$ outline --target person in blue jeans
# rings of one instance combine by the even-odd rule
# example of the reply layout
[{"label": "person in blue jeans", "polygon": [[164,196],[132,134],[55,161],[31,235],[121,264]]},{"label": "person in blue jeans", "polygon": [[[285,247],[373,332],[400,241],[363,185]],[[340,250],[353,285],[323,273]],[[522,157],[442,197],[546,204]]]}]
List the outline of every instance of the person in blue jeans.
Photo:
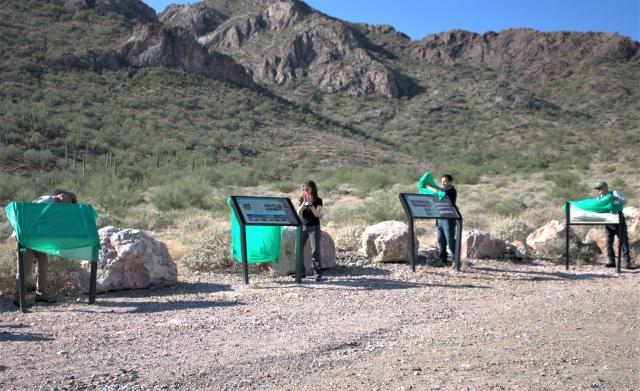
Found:
[{"label": "person in blue jeans", "polygon": [[[456,220],[438,219],[436,221],[436,236],[438,244],[438,259],[444,264],[448,264],[447,257],[447,247],[448,247],[452,258],[455,253],[456,245],[455,230],[456,232]],[[454,180],[452,176],[447,174],[442,176],[441,180],[442,188],[435,187],[425,184],[424,186],[430,190],[435,192],[444,191],[446,195],[454,206],[456,206],[457,192],[453,184]]]},{"label": "person in blue jeans", "polygon": [[[311,240],[311,252],[314,275],[316,281],[322,280],[322,274],[320,260],[320,241],[321,237],[320,222],[320,217],[323,205],[323,201],[318,195],[317,184],[311,180],[306,180],[302,187],[302,194],[299,198],[300,205],[297,212],[301,217],[303,225],[302,228],[302,247],[304,250],[307,240]],[[305,276],[304,261],[303,266],[302,275]]]}]

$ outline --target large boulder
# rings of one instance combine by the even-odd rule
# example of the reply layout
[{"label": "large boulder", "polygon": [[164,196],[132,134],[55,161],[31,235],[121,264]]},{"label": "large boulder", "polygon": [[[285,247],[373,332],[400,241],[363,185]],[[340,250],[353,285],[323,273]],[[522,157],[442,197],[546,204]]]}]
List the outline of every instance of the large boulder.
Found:
[{"label": "large boulder", "polygon": [[630,241],[635,241],[640,240],[640,209],[635,207],[625,207],[624,210],[625,219],[627,226],[628,230],[628,234]]},{"label": "large boulder", "polygon": [[[271,270],[274,276],[283,276],[295,273],[295,258],[296,236],[296,227],[284,227],[282,233],[280,256],[278,262],[271,263]],[[320,256],[320,261],[322,269],[327,269],[336,267],[336,250],[334,242],[331,236],[325,231],[321,231]],[[308,240],[304,249],[303,258],[305,266],[307,272],[313,271],[311,259],[311,244]]]},{"label": "large boulder", "polygon": [[[177,268],[170,256],[166,245],[150,236],[145,231],[134,229],[121,229],[111,226],[99,229],[99,235],[101,242],[101,248],[99,256],[97,279],[97,293],[101,292],[169,286],[177,282]],[[73,272],[73,279],[77,290],[87,293],[89,292],[89,274],[90,266],[89,262],[84,262]]]},{"label": "large boulder", "polygon": [[[560,240],[564,241],[566,238],[566,224],[560,222],[556,220],[552,220],[529,235],[526,240],[526,245],[536,251],[543,250],[548,245],[553,242]],[[580,238],[576,235],[574,231],[569,228],[570,241],[581,244],[582,242]]]},{"label": "large boulder", "polygon": [[[407,261],[410,257],[410,234],[408,225],[399,221],[385,221],[366,228],[363,234],[362,241],[362,247],[360,251],[366,258],[374,262],[388,262]],[[417,238],[415,238],[415,250],[418,251],[419,243]]]},{"label": "large boulder", "polygon": [[461,246],[461,259],[497,259],[502,258],[507,251],[507,247],[505,241],[499,238],[493,236],[489,233],[477,230],[473,230],[463,235]]}]

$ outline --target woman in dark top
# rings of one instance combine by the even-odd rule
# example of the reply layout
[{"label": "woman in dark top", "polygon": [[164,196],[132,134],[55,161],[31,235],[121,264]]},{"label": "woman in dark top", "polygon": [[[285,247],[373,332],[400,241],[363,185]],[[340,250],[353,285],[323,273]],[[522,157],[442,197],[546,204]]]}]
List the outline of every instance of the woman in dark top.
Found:
[{"label": "woman in dark top", "polygon": [[[314,272],[315,280],[320,281],[322,277],[320,258],[320,240],[321,236],[320,223],[320,217],[323,204],[322,200],[318,195],[317,186],[315,182],[311,180],[306,180],[303,185],[302,190],[303,192],[299,199],[300,205],[297,212],[302,218],[303,225],[302,230],[302,248],[304,248],[308,239],[311,239],[311,245],[312,263]],[[305,274],[303,261],[303,277]]]}]

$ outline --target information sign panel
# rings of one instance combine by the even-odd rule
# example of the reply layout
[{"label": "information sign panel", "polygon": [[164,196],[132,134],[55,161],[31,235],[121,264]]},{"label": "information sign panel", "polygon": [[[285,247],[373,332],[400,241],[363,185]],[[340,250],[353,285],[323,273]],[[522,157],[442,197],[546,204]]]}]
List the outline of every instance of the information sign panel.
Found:
[{"label": "information sign panel", "polygon": [[240,213],[242,222],[247,225],[265,225],[272,226],[276,225],[289,226],[298,226],[300,223],[297,215],[291,202],[288,198],[267,197],[233,196],[232,199]]},{"label": "information sign panel", "polygon": [[595,213],[584,210],[576,207],[570,203],[569,204],[570,211],[569,215],[570,219],[570,224],[574,225],[585,224],[587,225],[592,224],[620,224],[619,215],[616,213]]},{"label": "information sign panel", "polygon": [[418,219],[460,219],[460,216],[458,212],[447,197],[440,199],[433,195],[425,194],[413,194],[403,193],[400,195],[404,198],[406,206],[408,207],[413,218]]}]

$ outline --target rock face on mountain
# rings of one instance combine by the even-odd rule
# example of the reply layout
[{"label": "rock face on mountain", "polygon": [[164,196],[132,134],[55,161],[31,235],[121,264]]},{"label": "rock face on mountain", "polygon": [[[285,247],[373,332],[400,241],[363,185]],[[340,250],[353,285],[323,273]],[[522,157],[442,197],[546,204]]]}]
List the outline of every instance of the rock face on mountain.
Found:
[{"label": "rock face on mountain", "polygon": [[263,10],[253,15],[233,16],[218,27],[217,23],[223,13],[210,10],[214,2],[201,3],[195,6],[172,6],[161,14],[161,20],[188,30],[197,38],[198,42],[211,51],[224,53],[233,57],[252,70],[257,80],[282,85],[307,77],[320,89],[330,92],[342,91],[352,95],[373,93],[391,97],[401,96],[402,87],[394,73],[365,49],[366,43],[362,43],[356,30],[344,22],[327,17],[314,11],[301,1],[264,1]]},{"label": "rock face on mountain", "polygon": [[477,66],[486,66],[497,70],[527,73],[538,71],[549,73],[565,71],[569,67],[579,64],[590,65],[615,61],[640,61],[640,44],[625,37],[610,33],[540,32],[529,29],[513,29],[495,33],[491,32],[481,35],[465,31],[455,30],[440,34],[430,35],[412,45],[410,52],[412,57],[432,63],[449,65],[466,64]]},{"label": "rock face on mountain", "polygon": [[243,66],[236,63],[231,57],[218,53],[210,53],[197,43],[193,37],[180,28],[169,28],[159,24],[136,25],[133,36],[121,47],[119,54],[128,64],[135,67],[164,66],[170,68],[178,68],[190,72],[218,79],[230,81],[243,86],[250,87],[254,86],[251,76]]},{"label": "rock face on mountain", "polygon": [[184,28],[194,36],[199,36],[214,30],[226,20],[227,16],[215,10],[208,7],[203,3],[196,3],[198,4],[179,6],[181,5],[171,5],[158,15],[159,20],[166,25],[180,27]]},{"label": "rock face on mountain", "polygon": [[97,14],[102,15],[109,13],[117,13],[123,15],[126,19],[134,21],[138,23],[150,23],[156,21],[156,15],[154,10],[143,2],[139,0],[65,0],[64,5],[68,11],[77,11],[89,9],[93,9]]}]

